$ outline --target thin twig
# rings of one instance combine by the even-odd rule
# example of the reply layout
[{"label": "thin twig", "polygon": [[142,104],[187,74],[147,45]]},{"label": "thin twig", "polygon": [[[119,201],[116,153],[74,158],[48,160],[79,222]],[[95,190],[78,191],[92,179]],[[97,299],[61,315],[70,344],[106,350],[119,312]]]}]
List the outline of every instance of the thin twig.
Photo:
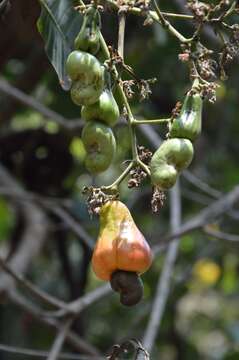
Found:
[{"label": "thin twig", "polygon": [[164,28],[167,30],[176,37],[177,37],[178,40],[183,43],[189,42],[192,39],[189,39],[185,38],[182,34],[173,27],[168,20],[165,19],[158,5],[156,0],[153,0],[153,2],[157,16],[155,16],[152,12],[151,14],[152,18],[157,22]]},{"label": "thin twig", "polygon": [[98,300],[104,296],[108,295],[111,291],[109,284],[106,284],[88,293],[79,299],[74,301],[70,304],[69,303],[69,308],[72,312],[77,313],[78,313],[87,307],[94,302]]},{"label": "thin twig", "polygon": [[108,283],[106,284],[101,286],[89,292],[85,295],[67,304],[67,309],[61,309],[58,311],[52,312],[54,311],[49,311],[47,314],[52,317],[64,317],[67,315],[72,315],[76,316],[80,314],[84,309],[91,305],[98,300],[110,294],[111,293],[111,289]]},{"label": "thin twig", "polygon": [[195,191],[190,190],[187,188],[183,188],[182,191],[182,197],[183,197],[199,204],[205,205],[209,205],[212,201],[212,199],[207,196]]},{"label": "thin twig", "polygon": [[145,125],[154,124],[165,124],[170,122],[171,120],[171,118],[164,118],[160,119],[155,119],[149,120],[151,119],[145,120],[134,120],[131,122],[135,125],[140,125],[147,124]]},{"label": "thin twig", "polygon": [[[43,212],[34,204],[30,203],[26,203],[22,206],[22,210],[26,222],[26,226],[20,243],[17,250],[11,257],[9,264],[13,270],[17,273],[25,273],[30,265],[33,261],[35,257],[39,254],[44,243],[47,238],[48,226],[48,222],[47,218]],[[4,290],[4,292],[15,285],[13,279],[5,273],[1,273],[0,280],[0,292]]]},{"label": "thin twig", "polygon": [[[5,186],[0,188],[0,195],[6,196],[10,198],[14,198],[24,202],[27,201],[33,202],[39,204],[56,215],[66,224],[67,224],[70,229],[92,250],[94,247],[94,242],[83,227],[69,214],[69,212],[64,209],[59,205],[55,201],[48,198],[45,198],[36,194],[28,192],[22,189],[22,191],[16,191],[11,188],[13,187]],[[5,169],[0,164],[0,175],[2,171],[8,173],[6,169]]]},{"label": "thin twig", "polygon": [[[41,312],[39,308],[34,305],[30,303],[14,290],[8,291],[8,296],[9,300],[13,302],[14,304],[33,316],[36,320],[58,331],[59,331],[62,326],[61,322],[55,319],[52,319],[40,316]],[[94,356],[100,356],[98,350],[81,338],[72,331],[68,331],[66,336],[66,340],[76,349],[81,352]]]},{"label": "thin twig", "polygon": [[[47,351],[38,350],[20,347],[6,345],[4,344],[0,344],[0,352],[5,352],[11,354],[28,356],[33,357],[42,358],[46,359],[46,358],[49,354],[49,352]],[[105,357],[101,357],[97,356],[98,357],[92,356],[87,356],[74,354],[74,353],[63,352],[59,354],[58,358],[64,360],[105,360]]]},{"label": "thin twig", "polygon": [[195,186],[197,187],[205,193],[212,197],[217,198],[219,198],[223,193],[213,188],[209,185],[193,174],[190,171],[186,170],[188,171],[184,171],[184,175],[185,179],[186,179]]},{"label": "thin twig", "polygon": [[119,20],[118,35],[118,52],[122,59],[124,59],[124,46],[125,32],[126,16],[124,12],[120,11],[118,15]]},{"label": "thin twig", "polygon": [[87,245],[93,251],[95,243],[89,234],[86,231],[67,211],[60,207],[50,206],[49,205],[50,210],[56,215],[64,221],[69,227],[78,237],[84,241],[85,245]]},{"label": "thin twig", "polygon": [[[145,346],[149,353],[151,353],[155,342],[156,337],[160,327],[162,318],[165,308],[169,293],[171,282],[170,280],[172,275],[175,261],[177,256],[179,241],[180,240],[177,236],[170,245],[168,250],[166,256],[163,268],[158,283],[155,297],[147,328],[146,329],[143,341],[144,346]],[[181,200],[179,182],[177,182],[174,188],[170,192],[170,223],[172,232],[176,232],[180,228],[181,218]]]},{"label": "thin twig", "polygon": [[0,267],[7,273],[19,284],[26,289],[33,295],[39,299],[45,302],[46,304],[54,306],[58,308],[67,308],[66,303],[50,295],[37,287],[23,276],[20,274],[11,269],[11,267],[7,265],[5,261],[1,258],[0,259]]},{"label": "thin twig", "polygon": [[[175,238],[183,235],[187,233],[201,228],[208,224],[212,223],[215,219],[228,212],[239,200],[239,186],[236,186],[228,193],[212,203],[207,207],[202,210],[195,216],[191,219],[185,222],[178,230],[171,233],[167,235],[162,235],[160,239],[160,244],[153,247],[153,250],[155,254],[159,253],[162,249],[162,245],[167,244]],[[225,238],[224,240],[229,240]]]},{"label": "thin twig", "polygon": [[202,230],[204,233],[208,235],[216,238],[220,240],[223,240],[233,242],[239,242],[239,235],[233,234],[231,234],[227,233],[212,229],[208,226],[209,227],[205,226]]},{"label": "thin twig", "polygon": [[[12,269],[17,273],[24,273],[34,258],[40,251],[47,237],[49,221],[46,215],[39,206],[33,203],[26,203],[26,201],[22,203],[22,209],[25,219],[26,224],[24,232],[22,236],[22,240],[18,248],[18,251],[11,258],[9,263]],[[25,192],[18,183],[8,172],[4,167],[0,166],[0,186],[7,186],[15,191],[22,196],[26,193]],[[14,286],[14,282],[12,278],[5,274],[0,275],[0,291],[4,291],[9,290]]]},{"label": "thin twig", "polygon": [[65,129],[72,130],[81,129],[84,123],[80,120],[73,120],[67,119],[62,116],[44,105],[31,96],[26,94],[9,83],[6,80],[0,79],[0,92],[1,92],[13,98],[18,101],[24,105],[32,108],[41,114],[47,119],[49,119],[55,122],[60,126]]},{"label": "thin twig", "polygon": [[73,322],[73,319],[71,318],[67,320],[66,321],[62,326],[59,331],[55,339],[51,349],[47,358],[47,360],[57,360],[61,351],[61,349],[63,345],[68,332]]}]

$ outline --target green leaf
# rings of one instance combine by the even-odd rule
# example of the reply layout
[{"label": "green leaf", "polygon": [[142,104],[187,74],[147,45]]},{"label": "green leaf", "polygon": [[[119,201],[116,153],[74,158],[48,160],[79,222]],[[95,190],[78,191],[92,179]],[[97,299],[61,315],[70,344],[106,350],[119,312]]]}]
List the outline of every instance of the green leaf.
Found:
[{"label": "green leaf", "polygon": [[45,48],[49,59],[56,71],[61,85],[64,90],[69,90],[70,86],[70,80],[67,76],[65,68],[66,59],[73,48],[74,40],[78,33],[79,32],[82,20],[81,16],[74,9],[73,4],[73,0],[39,0],[41,5],[42,11],[37,23],[37,27],[45,42]]}]

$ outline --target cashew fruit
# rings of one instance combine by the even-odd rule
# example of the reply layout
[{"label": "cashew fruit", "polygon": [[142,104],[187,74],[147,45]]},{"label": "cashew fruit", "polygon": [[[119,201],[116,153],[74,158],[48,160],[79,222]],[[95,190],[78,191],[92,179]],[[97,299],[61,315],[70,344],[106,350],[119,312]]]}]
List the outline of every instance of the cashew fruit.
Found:
[{"label": "cashew fruit", "polygon": [[99,30],[100,32],[100,15],[96,7],[90,6],[86,11],[84,15],[83,22],[80,31],[75,40],[75,48],[76,50],[80,50],[88,52],[94,55],[99,51],[100,47]]},{"label": "cashew fruit", "polygon": [[72,81],[71,92],[71,97],[73,102],[77,105],[89,105],[95,103],[99,98],[103,90],[104,86],[104,69],[101,65],[99,61],[92,55],[88,53],[81,51],[75,50],[69,54],[66,64],[66,70],[68,75]]},{"label": "cashew fruit", "polygon": [[100,229],[98,239],[93,253],[92,262],[93,269],[97,277],[106,281],[110,280],[113,273],[119,270],[140,274],[146,271],[150,266],[152,262],[152,253],[149,246],[144,237],[137,227],[127,207],[121,201],[109,201],[101,207],[100,214]]},{"label": "cashew fruit", "polygon": [[150,162],[151,178],[153,185],[157,186],[161,191],[167,190],[173,186],[176,182],[177,178],[179,172],[188,167],[192,160],[194,151],[193,146],[190,140],[186,139],[176,138],[172,138],[174,139],[169,139],[163,142],[156,152],[154,154]]},{"label": "cashew fruit", "polygon": [[102,122],[106,124],[111,127],[113,127],[116,123],[119,117],[119,109],[117,104],[111,91],[107,89],[105,90],[104,90],[100,96],[99,100],[95,103],[91,105],[85,106],[82,107],[81,114],[82,118],[86,120],[87,121],[94,120]]},{"label": "cashew fruit", "polygon": [[105,125],[101,123],[92,121],[87,123],[84,127],[82,131],[82,141],[85,147],[87,154],[86,153],[85,163],[86,167],[91,174],[96,174],[105,171],[110,165],[113,159],[116,149],[116,144],[115,140],[114,135],[111,129]]},{"label": "cashew fruit", "polygon": [[185,138],[193,141],[199,136],[201,132],[202,122],[202,110],[203,102],[201,96],[197,93],[195,94],[188,94],[185,99],[180,113],[178,117],[174,119],[170,126],[169,133],[169,138]]}]

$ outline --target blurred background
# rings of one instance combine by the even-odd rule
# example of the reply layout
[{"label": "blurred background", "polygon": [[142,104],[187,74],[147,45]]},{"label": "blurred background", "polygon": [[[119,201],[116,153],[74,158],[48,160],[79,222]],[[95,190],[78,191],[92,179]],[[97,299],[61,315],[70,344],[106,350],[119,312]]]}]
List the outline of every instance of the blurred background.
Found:
[{"label": "blurred background", "polygon": [[[103,284],[92,273],[90,262],[91,254],[85,238],[96,241],[98,230],[98,219],[88,215],[85,199],[81,192],[84,185],[109,185],[120,173],[124,167],[123,162],[131,156],[128,132],[125,123],[119,124],[114,130],[117,141],[117,153],[114,163],[109,170],[93,179],[84,167],[85,152],[80,138],[81,126],[71,129],[54,119],[79,123],[80,109],[71,102],[69,94],[61,89],[57,76],[45,53],[43,40],[37,31],[36,24],[40,11],[39,2],[32,0],[11,1],[11,7],[0,19],[0,70],[0,127],[0,253],[14,263],[25,276],[42,289],[68,303]],[[239,266],[238,243],[215,238],[199,230],[182,236],[177,259],[171,282],[169,297],[153,350],[152,359],[168,360],[181,359],[218,359],[231,360],[239,358]],[[182,199],[182,221],[188,220],[216,199],[237,185],[239,177],[238,155],[239,151],[239,98],[238,59],[228,69],[229,80],[220,84],[215,105],[205,102],[203,117],[203,132],[195,144],[195,156],[188,173],[180,177],[180,188]],[[139,77],[146,79],[155,77],[159,80],[153,85],[151,98],[141,103],[136,95],[132,102],[132,109],[137,118],[151,119],[168,116],[177,101],[181,100],[190,86],[187,67],[178,60],[180,49],[177,41],[157,25],[143,26],[143,19],[128,15],[126,25],[125,61],[134,68]],[[102,353],[107,353],[112,346],[127,338],[142,338],[148,322],[159,276],[164,263],[165,253],[163,249],[155,258],[153,265],[143,277],[145,290],[143,302],[132,308],[125,308],[120,304],[117,294],[110,293],[93,303],[81,313],[73,327],[74,331]],[[38,349],[50,349],[56,333],[46,324],[40,324],[38,319],[21,304],[12,282],[0,273],[0,343],[15,346]],[[169,196],[159,214],[152,214],[150,206],[151,196],[151,184],[147,179],[139,189],[128,189],[127,181],[121,185],[121,198],[130,208],[135,221],[151,245],[160,244],[160,234],[169,232]],[[163,138],[168,130],[164,126],[156,127],[143,126],[137,131],[138,143],[154,151],[159,140],[158,136]],[[212,230],[238,234],[238,224],[239,212],[235,210],[225,214],[210,225]],[[113,12],[108,16],[103,16],[103,33],[108,43],[117,47],[117,17]],[[65,212],[88,232],[83,238],[73,230],[69,221],[64,221]],[[161,1],[160,6],[167,11],[181,11],[178,1]],[[191,23],[176,21],[174,25],[186,35],[192,32]],[[34,358],[4,352],[0,351],[0,360]],[[212,35],[205,34],[203,39],[211,48],[218,49]],[[19,293],[24,293],[33,307],[35,300],[26,291],[19,289]],[[66,343],[65,348],[69,352],[75,349]],[[10,286],[13,294],[7,293]],[[58,211],[63,208],[63,216]]]}]

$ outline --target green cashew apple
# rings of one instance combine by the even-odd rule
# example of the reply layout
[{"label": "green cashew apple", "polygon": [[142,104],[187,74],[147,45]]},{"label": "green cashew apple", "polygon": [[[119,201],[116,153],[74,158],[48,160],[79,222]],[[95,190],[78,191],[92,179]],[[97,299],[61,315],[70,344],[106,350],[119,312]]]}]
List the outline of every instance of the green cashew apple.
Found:
[{"label": "green cashew apple", "polygon": [[92,55],[88,53],[81,51],[75,50],[69,54],[66,64],[66,70],[68,75],[72,81],[71,92],[72,101],[77,105],[89,105],[95,103],[99,98],[103,90],[104,86],[104,69],[101,65],[99,61]]},{"label": "green cashew apple", "polygon": [[99,100],[95,103],[91,105],[85,106],[82,107],[81,114],[82,118],[88,121],[94,120],[102,122],[111,127],[113,127],[116,123],[119,117],[119,109],[117,104],[111,91],[107,89],[105,89],[100,96]]},{"label": "green cashew apple", "polygon": [[163,191],[167,190],[173,186],[176,182],[177,178],[179,172],[188,167],[191,162],[193,158],[194,151],[193,146],[190,140],[186,139],[176,138],[172,138],[174,139],[169,139],[163,142],[153,156],[150,163],[151,176],[151,180],[153,184]]},{"label": "green cashew apple", "polygon": [[84,15],[83,22],[80,31],[75,40],[75,49],[83,51],[88,52],[94,55],[97,54],[100,48],[100,15],[97,9],[93,5],[86,10],[86,11]]},{"label": "green cashew apple", "polygon": [[199,136],[201,132],[202,122],[202,110],[203,102],[201,96],[197,93],[195,94],[188,94],[185,99],[180,113],[178,117],[174,119],[170,127],[169,132],[169,138],[185,138],[193,141]]},{"label": "green cashew apple", "polygon": [[87,123],[84,127],[82,133],[82,140],[86,150],[87,154],[85,160],[86,169],[93,174],[96,174],[105,171],[109,167],[112,162],[116,149],[116,143],[113,132],[110,128],[105,125],[101,123],[92,121]]}]

